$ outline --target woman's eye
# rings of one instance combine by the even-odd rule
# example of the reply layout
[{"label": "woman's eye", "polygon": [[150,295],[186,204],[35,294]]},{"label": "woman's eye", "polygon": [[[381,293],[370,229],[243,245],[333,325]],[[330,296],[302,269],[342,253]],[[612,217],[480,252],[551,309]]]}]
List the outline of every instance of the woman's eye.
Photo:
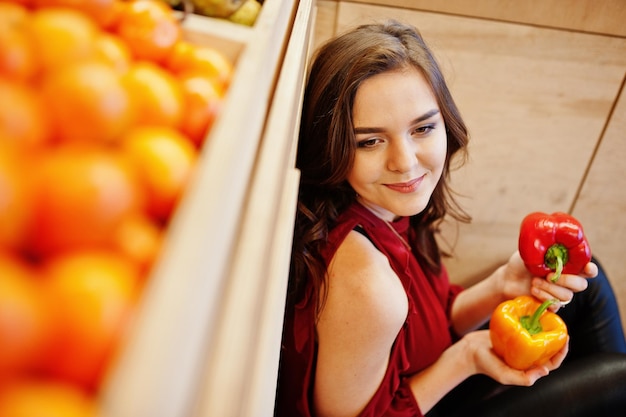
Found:
[{"label": "woman's eye", "polygon": [[429,133],[436,128],[434,124],[430,124],[428,125],[420,126],[414,130],[414,134],[420,135],[424,135]]},{"label": "woman's eye", "polygon": [[379,142],[379,138],[368,138],[370,139],[365,139],[357,142],[357,147],[360,148],[369,148],[373,147]]}]

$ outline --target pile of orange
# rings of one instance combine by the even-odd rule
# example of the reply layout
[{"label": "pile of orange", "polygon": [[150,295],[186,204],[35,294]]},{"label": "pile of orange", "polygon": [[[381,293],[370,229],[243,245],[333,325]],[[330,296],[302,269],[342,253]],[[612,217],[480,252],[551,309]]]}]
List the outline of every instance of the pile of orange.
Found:
[{"label": "pile of orange", "polygon": [[199,152],[219,111],[232,74],[232,64],[217,49],[185,42],[180,21],[167,3],[157,0],[0,0],[0,417],[39,416],[43,409],[50,416],[95,416],[95,400],[115,351],[121,344],[173,213],[192,176]]}]

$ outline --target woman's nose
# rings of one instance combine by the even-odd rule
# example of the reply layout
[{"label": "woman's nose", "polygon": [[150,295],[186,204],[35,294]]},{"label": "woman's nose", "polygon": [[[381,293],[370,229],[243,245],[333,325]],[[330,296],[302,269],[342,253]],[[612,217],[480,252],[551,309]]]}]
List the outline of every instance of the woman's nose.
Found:
[{"label": "woman's nose", "polygon": [[401,172],[407,172],[411,170],[417,162],[416,149],[415,150],[411,140],[406,138],[399,138],[392,141],[388,154],[388,169],[392,171]]}]

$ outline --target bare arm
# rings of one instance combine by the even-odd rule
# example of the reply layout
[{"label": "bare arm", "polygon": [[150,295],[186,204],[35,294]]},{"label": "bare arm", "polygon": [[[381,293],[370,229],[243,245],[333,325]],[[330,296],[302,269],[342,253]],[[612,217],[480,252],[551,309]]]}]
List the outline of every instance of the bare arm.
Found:
[{"label": "bare arm", "polygon": [[[314,391],[314,404],[316,415],[323,417],[356,416],[367,404],[378,389],[386,372],[393,343],[406,318],[408,306],[406,295],[400,281],[391,268],[386,257],[376,250],[368,240],[356,232],[352,232],[341,245],[331,263],[329,270],[328,298],[320,314],[316,327],[318,339],[318,353]],[[409,385],[421,409],[425,413],[445,395],[467,377],[479,373],[486,374],[505,384],[531,385],[539,378],[558,366],[564,357],[567,347],[547,365],[524,372],[509,368],[492,351],[488,331],[470,332],[446,350],[435,363],[410,378]],[[461,298],[459,308],[474,308],[494,290],[486,283],[472,291],[465,299]],[[485,315],[489,308],[480,306],[481,314]]]},{"label": "bare arm", "polygon": [[539,379],[560,366],[568,351],[568,344],[548,362],[542,366],[532,368],[526,371],[520,371],[509,367],[492,351],[488,330],[470,332],[458,342],[449,347],[439,358],[436,362],[411,378],[411,388],[423,413],[427,412],[451,390],[468,377],[477,374],[485,374],[505,385],[531,386]]},{"label": "bare arm", "polygon": [[504,267],[499,267],[492,275],[460,293],[457,297],[452,307],[451,318],[455,332],[459,335],[463,335],[474,330],[487,321],[493,311],[499,303],[506,300],[506,296],[503,293],[498,284],[502,278],[497,276],[504,273]]},{"label": "bare arm", "polygon": [[[574,293],[587,289],[587,279],[597,276],[597,266],[590,262],[581,275],[563,274],[557,283],[552,283],[549,279],[551,275],[545,278],[533,277],[526,269],[517,251],[509,259],[507,263],[503,265],[486,278],[459,294],[452,308],[451,319],[456,333],[462,335],[477,328],[488,320],[494,308],[501,302],[522,295],[532,295],[543,301],[552,298],[567,302],[573,297]],[[558,309],[560,305],[556,304],[550,308],[554,311]]]},{"label": "bare arm", "polygon": [[355,416],[362,410],[377,390],[386,372],[392,345],[407,316],[408,301],[401,283],[391,268],[386,257],[381,253],[363,236],[352,231],[339,248],[330,265],[328,295],[316,326],[318,338],[318,354],[314,392],[314,402],[318,416]]}]

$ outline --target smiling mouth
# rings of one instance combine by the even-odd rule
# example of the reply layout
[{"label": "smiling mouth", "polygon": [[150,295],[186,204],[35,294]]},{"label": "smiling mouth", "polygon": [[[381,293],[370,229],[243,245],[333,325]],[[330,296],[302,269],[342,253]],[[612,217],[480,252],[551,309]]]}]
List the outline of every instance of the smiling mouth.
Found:
[{"label": "smiling mouth", "polygon": [[385,186],[392,190],[403,193],[411,193],[416,191],[421,183],[425,175],[419,177],[410,181],[401,183],[385,184]]}]

